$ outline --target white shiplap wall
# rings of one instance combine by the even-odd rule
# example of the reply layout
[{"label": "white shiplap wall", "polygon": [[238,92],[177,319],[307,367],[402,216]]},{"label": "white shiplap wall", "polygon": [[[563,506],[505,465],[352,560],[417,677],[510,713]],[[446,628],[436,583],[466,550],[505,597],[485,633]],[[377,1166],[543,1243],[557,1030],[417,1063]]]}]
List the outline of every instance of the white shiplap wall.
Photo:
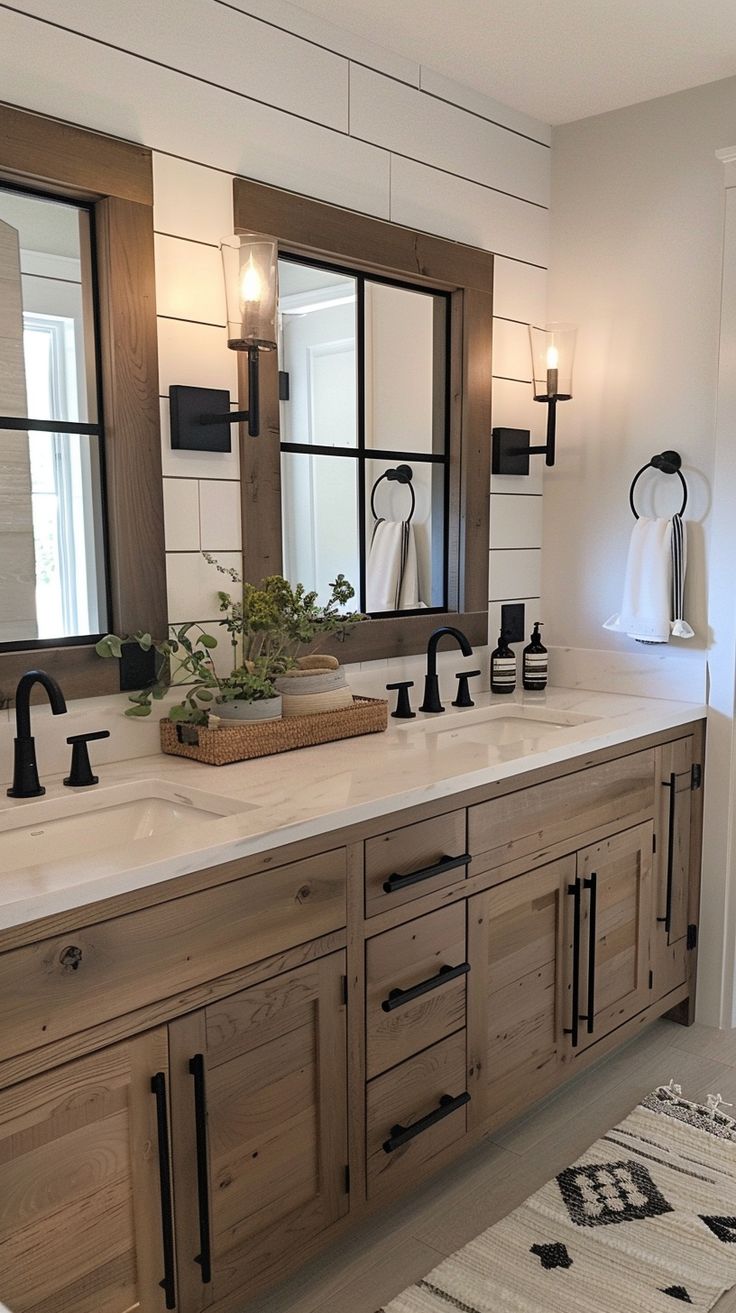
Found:
[{"label": "white shiplap wall", "polygon": [[[4,101],[148,145],[154,149],[156,256],[165,505],[170,619],[214,619],[212,578],[198,554],[212,549],[226,565],[239,563],[238,457],[170,451],[166,395],[170,382],[228,387],[235,395],[235,356],[227,350],[217,243],[232,226],[232,175],[240,174],[496,252],[494,425],[540,428],[540,409],[531,402],[525,324],[545,319],[551,136],[547,127],[280,0],[127,0],[124,5],[107,0],[11,0],[0,5],[0,96]],[[495,642],[502,600],[533,599],[527,611],[538,610],[541,568],[541,461],[528,479],[492,480],[490,623]]]}]

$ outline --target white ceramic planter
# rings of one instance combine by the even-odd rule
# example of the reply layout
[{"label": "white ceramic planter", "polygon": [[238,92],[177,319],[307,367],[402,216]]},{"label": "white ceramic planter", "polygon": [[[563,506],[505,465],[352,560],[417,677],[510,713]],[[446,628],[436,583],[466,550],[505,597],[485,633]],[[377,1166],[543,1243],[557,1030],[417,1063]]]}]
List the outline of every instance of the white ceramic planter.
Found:
[{"label": "white ceramic planter", "polygon": [[213,709],[213,713],[225,720],[243,723],[261,723],[280,719],[282,715],[282,697],[279,695],[275,697],[251,701],[240,700],[218,703]]}]

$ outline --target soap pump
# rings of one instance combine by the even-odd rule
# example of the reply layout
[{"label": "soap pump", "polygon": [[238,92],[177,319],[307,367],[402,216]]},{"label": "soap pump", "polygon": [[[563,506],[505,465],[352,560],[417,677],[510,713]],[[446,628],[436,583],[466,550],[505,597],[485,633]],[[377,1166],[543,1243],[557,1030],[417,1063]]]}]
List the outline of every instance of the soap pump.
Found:
[{"label": "soap pump", "polygon": [[499,694],[506,694],[515,692],[516,682],[516,656],[509,644],[506,631],[502,627],[498,646],[493,652],[491,658],[491,692]]},{"label": "soap pump", "polygon": [[524,689],[528,691],[541,691],[546,688],[548,679],[548,652],[541,642],[540,629],[543,622],[535,621],[530,643],[524,649],[523,654],[522,677]]}]

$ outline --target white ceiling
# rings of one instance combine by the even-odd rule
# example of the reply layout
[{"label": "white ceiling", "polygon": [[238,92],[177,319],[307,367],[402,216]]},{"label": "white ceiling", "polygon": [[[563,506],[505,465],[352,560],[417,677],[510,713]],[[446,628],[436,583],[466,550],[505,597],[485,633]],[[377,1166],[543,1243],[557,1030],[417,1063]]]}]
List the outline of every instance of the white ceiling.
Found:
[{"label": "white ceiling", "polygon": [[450,77],[505,104],[548,123],[557,124],[604,112],[736,74],[736,3],[732,0],[448,0],[314,0],[298,0],[299,7]]}]

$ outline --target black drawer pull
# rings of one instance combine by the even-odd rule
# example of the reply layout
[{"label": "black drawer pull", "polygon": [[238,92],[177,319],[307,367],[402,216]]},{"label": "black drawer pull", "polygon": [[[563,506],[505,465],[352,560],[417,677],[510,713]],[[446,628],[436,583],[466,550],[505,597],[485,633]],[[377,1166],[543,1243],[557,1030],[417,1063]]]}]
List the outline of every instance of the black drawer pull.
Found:
[{"label": "black drawer pull", "polygon": [[163,1256],[164,1260],[164,1278],[158,1283],[165,1293],[165,1306],[167,1310],[176,1309],[174,1242],[172,1191],[169,1149],[168,1116],[165,1073],[159,1072],[151,1078],[151,1090],[156,1099],[157,1124]]},{"label": "black drawer pull", "polygon": [[587,1013],[581,1015],[579,1020],[587,1022],[587,1034],[594,1034],[595,1014],[595,987],[597,932],[597,873],[593,872],[590,877],[583,880],[583,888],[589,890],[589,935],[588,956]]},{"label": "black drawer pull", "polygon": [[453,967],[444,965],[437,974],[407,989],[396,988],[390,991],[388,998],[381,1005],[383,1011],[390,1012],[443,985],[466,974],[471,970],[468,961]]},{"label": "black drawer pull", "polygon": [[471,1095],[466,1091],[457,1096],[443,1095],[440,1100],[438,1107],[426,1116],[409,1126],[395,1125],[391,1128],[390,1138],[383,1143],[383,1148],[386,1153],[391,1153],[470,1102]]},{"label": "black drawer pull", "polygon": [[573,946],[571,1027],[564,1029],[563,1033],[571,1036],[572,1048],[578,1047],[579,1038],[579,1003],[580,981],[581,931],[581,878],[577,877],[573,884],[568,885],[567,894],[573,897]]},{"label": "black drawer pull", "polygon": [[657,917],[657,921],[664,924],[666,934],[669,935],[671,930],[673,890],[674,864],[675,825],[676,817],[676,798],[677,778],[676,773],[671,773],[669,781],[663,781],[663,787],[670,788],[668,819],[668,847],[666,885],[666,905],[664,917]]},{"label": "black drawer pull", "polygon": [[383,884],[383,888],[386,893],[395,892],[443,873],[463,866],[467,866],[471,859],[469,852],[456,857],[443,856],[438,863],[404,875],[396,873],[389,876]]},{"label": "black drawer pull", "polygon": [[202,1284],[211,1283],[211,1257],[208,1156],[207,1149],[207,1114],[204,1055],[199,1052],[189,1061],[189,1070],[194,1080],[195,1135],[200,1242],[200,1252],[195,1257],[194,1262],[200,1265]]}]

